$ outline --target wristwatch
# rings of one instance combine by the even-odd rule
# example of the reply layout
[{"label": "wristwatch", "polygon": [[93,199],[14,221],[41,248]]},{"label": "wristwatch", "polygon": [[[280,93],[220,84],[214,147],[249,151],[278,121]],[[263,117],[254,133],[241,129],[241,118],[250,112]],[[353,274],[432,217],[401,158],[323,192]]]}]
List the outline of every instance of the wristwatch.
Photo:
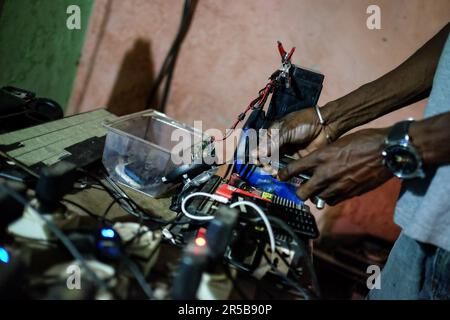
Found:
[{"label": "wristwatch", "polygon": [[413,120],[407,120],[396,123],[392,128],[385,140],[385,146],[382,152],[382,163],[397,177],[403,179],[424,178],[425,174],[422,168],[422,160],[418,152],[414,146],[408,133],[409,127]]}]

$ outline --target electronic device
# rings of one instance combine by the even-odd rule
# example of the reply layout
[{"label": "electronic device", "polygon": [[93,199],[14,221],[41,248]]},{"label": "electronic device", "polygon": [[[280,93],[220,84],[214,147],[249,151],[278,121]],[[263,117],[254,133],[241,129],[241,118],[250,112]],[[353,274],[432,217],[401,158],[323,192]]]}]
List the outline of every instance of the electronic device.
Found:
[{"label": "electronic device", "polygon": [[79,228],[72,230],[65,230],[65,232],[68,237],[75,245],[80,252],[84,253],[93,254],[102,261],[110,261],[119,260],[122,255],[123,245],[122,247],[123,242],[118,232],[116,232],[113,228],[106,227],[102,228],[91,228],[83,229]]},{"label": "electronic device", "polygon": [[23,299],[28,297],[29,293],[24,286],[20,285],[26,276],[27,276],[25,268],[20,256],[19,252],[13,251],[6,247],[0,246],[0,299]]},{"label": "electronic device", "polygon": [[217,211],[216,218],[211,221],[208,225],[206,236],[206,240],[209,245],[210,249],[209,255],[211,260],[215,262],[219,259],[223,258],[223,256],[231,240],[234,229],[236,224],[238,220],[238,210],[225,206],[221,206]]},{"label": "electronic device", "polygon": [[391,129],[385,141],[385,147],[382,152],[383,160],[383,164],[397,177],[403,179],[424,178],[425,174],[422,168],[422,160],[416,149],[413,145],[408,133],[409,127],[413,120],[407,120],[396,123]]},{"label": "electronic device", "polygon": [[244,126],[244,129],[251,128],[255,129],[268,128],[275,121],[280,119],[290,113],[317,105],[323,85],[324,75],[307,69],[302,68],[291,63],[288,72],[288,77],[281,78],[279,83],[273,93],[267,113],[265,113],[261,110],[257,109],[252,112]]},{"label": "electronic device", "polygon": [[158,258],[160,245],[162,237],[161,230],[149,230],[149,228],[138,223],[128,222],[118,222],[113,225],[113,230],[118,233],[123,243],[127,243],[125,250],[128,255],[133,257],[133,260],[140,266],[144,276],[148,276],[151,270],[155,264]]},{"label": "electronic device", "polygon": [[[230,182],[238,184],[246,190],[229,185],[220,177],[214,176],[199,188],[195,188],[194,192],[200,192],[213,193],[229,199],[233,202],[246,200],[256,204],[269,216],[278,217],[288,224],[304,243],[303,246],[308,244],[308,240],[317,238],[319,233],[314,216],[309,212],[309,208],[305,205],[296,203],[266,192],[244,185],[235,174]],[[257,270],[261,265],[268,246],[266,230],[259,217],[251,208],[238,206],[239,214],[237,223],[233,231],[232,239],[229,244],[224,257],[228,263],[245,272],[252,272]],[[293,268],[304,255],[300,248],[295,249],[292,237],[273,224],[277,248],[278,252],[284,252],[286,260]],[[189,212],[196,215],[216,215],[218,211],[226,206],[207,197],[194,197],[187,205]],[[209,228],[209,223],[202,223],[202,227]],[[281,273],[289,273],[285,268],[281,268]],[[191,223],[192,229],[200,222]],[[189,234],[190,227],[184,231]]]},{"label": "electronic device", "polygon": [[[196,197],[189,202],[187,206],[188,211],[200,215],[214,215],[217,208],[218,208],[219,204],[212,200],[207,198],[201,197]],[[214,194],[216,189],[218,188],[223,181],[221,177],[215,175],[202,186],[203,187],[198,188],[198,191],[207,193]]]},{"label": "electronic device", "polygon": [[60,105],[56,102],[50,99],[36,97],[35,93],[22,89],[10,86],[0,88],[0,133],[8,132],[32,126],[63,118],[63,111]]},{"label": "electronic device", "polygon": [[[204,186],[196,191],[211,193],[223,196],[229,199],[233,202],[240,200],[247,200],[256,204],[269,214],[284,220],[300,237],[314,239],[318,238],[319,233],[314,216],[310,212],[308,206],[291,201],[266,192],[255,191],[254,193],[231,186],[227,184],[218,176],[213,176]],[[208,198],[201,197],[197,197],[187,204],[188,211],[198,215],[214,215],[220,204]],[[240,215],[239,218],[244,218],[251,219],[255,217],[254,215]],[[247,212],[247,208],[242,208],[242,211]]]},{"label": "electronic device", "polygon": [[278,196],[287,200],[295,203],[301,205],[303,202],[297,197],[296,192],[297,187],[292,184],[287,182],[283,182],[277,179],[266,172],[262,168],[252,164],[244,164],[236,163],[235,166],[236,172],[251,185],[260,190],[270,193],[272,193]]},{"label": "electronic device", "polygon": [[236,193],[253,197],[257,198],[262,200],[271,201],[270,199],[272,199],[273,195],[266,192],[262,192],[256,189],[250,190],[249,191],[238,188],[230,185],[226,183],[222,183],[215,191],[215,194],[226,197],[226,198],[231,200],[234,193]]},{"label": "electronic device", "polygon": [[[197,292],[203,273],[207,267],[208,263],[208,244],[203,236],[199,236],[193,240],[190,244],[188,244],[182,257],[172,286],[171,295],[174,300],[195,300]],[[196,239],[203,239],[199,241]]]},{"label": "electronic device", "polygon": [[[259,189],[300,204],[303,202],[296,196],[296,187],[288,182],[282,182],[255,165],[248,163],[249,155],[249,139],[248,130],[252,129],[257,130],[269,128],[272,123],[290,113],[304,109],[316,106],[322,89],[324,77],[323,75],[310,70],[304,69],[292,64],[290,60],[295,48],[293,48],[288,54],[279,41],[278,46],[283,66],[270,77],[270,81],[257,102],[251,105],[253,110],[243,127],[244,130],[241,137],[238,148],[238,156],[235,162],[234,170],[245,180],[253,186]],[[265,100],[270,92],[272,92],[272,97],[266,114],[263,109]],[[322,202],[319,207],[323,207]]]},{"label": "electronic device", "polygon": [[193,163],[191,164],[184,164],[176,168],[170,172],[165,177],[161,178],[164,183],[178,183],[186,179],[191,179],[195,177],[201,173],[211,168],[213,166],[203,163]]},{"label": "electronic device", "polygon": [[[8,193],[1,189],[0,190],[0,206],[1,210],[0,217],[0,242],[6,237],[6,231],[8,226],[15,221],[21,217],[23,212],[23,205],[17,201]],[[6,186],[21,194],[25,194],[26,190],[25,186],[23,184],[16,182],[5,182]]]},{"label": "electronic device", "polygon": [[216,218],[210,221],[207,228],[203,227],[199,228],[194,237],[189,243],[181,260],[174,283],[171,296],[175,299],[195,299],[197,296],[197,292],[204,272],[213,272],[216,266],[220,264],[233,236],[238,217],[238,211],[226,206],[222,206],[217,209]]},{"label": "electronic device", "polygon": [[101,160],[107,131],[102,125],[103,121],[115,119],[117,117],[104,109],[96,110],[67,117],[29,128],[7,133],[0,134],[0,151],[4,153],[18,163],[29,168],[35,172],[39,172],[44,167],[48,167],[57,163],[63,160],[73,163],[78,167],[85,167]]},{"label": "electronic device", "polygon": [[49,167],[45,167],[41,170],[39,179],[38,179],[36,187],[36,197],[39,201],[40,205],[44,208],[46,212],[50,212],[59,206],[60,206],[60,202],[63,196],[73,189],[73,185],[76,179],[80,177],[81,173],[78,171],[76,165],[70,162],[65,161],[61,161]]},{"label": "electronic device", "polygon": [[[300,237],[314,239],[319,238],[319,233],[314,216],[309,212],[309,208],[306,206],[299,206],[294,203],[290,202],[283,198],[276,197],[269,202],[258,198],[238,193],[233,193],[232,202],[235,202],[244,200],[249,201],[254,203],[264,210],[268,214],[279,218],[286,222]],[[251,219],[256,216],[253,214],[249,215],[247,211],[252,209],[242,207],[240,218],[245,219]],[[274,230],[278,227],[274,226]]]}]

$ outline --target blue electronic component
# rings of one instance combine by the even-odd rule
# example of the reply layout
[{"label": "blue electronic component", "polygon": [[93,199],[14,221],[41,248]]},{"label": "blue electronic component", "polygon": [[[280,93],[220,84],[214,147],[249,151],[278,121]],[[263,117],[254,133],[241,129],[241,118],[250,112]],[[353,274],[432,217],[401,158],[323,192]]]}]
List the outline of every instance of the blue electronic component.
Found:
[{"label": "blue electronic component", "polygon": [[112,259],[114,260],[120,258],[121,254],[121,239],[118,233],[114,229],[110,228],[101,229],[99,238],[97,240],[96,247],[98,251],[102,258],[108,259]]},{"label": "blue electronic component", "polygon": [[263,191],[274,194],[279,197],[292,201],[300,206],[303,202],[296,196],[296,186],[286,182],[282,182],[265,172],[262,168],[255,165],[247,164],[240,164],[236,162],[235,164],[236,172],[246,181],[252,186]]},{"label": "blue electronic component", "polygon": [[1,247],[0,248],[0,263],[8,264],[10,260],[10,256],[7,250]]},{"label": "blue electronic component", "polygon": [[282,182],[272,176],[259,167],[253,164],[248,164],[248,160],[242,157],[242,152],[246,155],[248,155],[249,151],[246,146],[248,138],[247,130],[244,130],[242,134],[238,148],[237,158],[235,161],[235,171],[239,174],[241,178],[248,182],[252,186],[263,191],[274,194],[279,197],[292,201],[296,204],[300,205],[304,203],[297,197],[296,192],[297,187],[289,182]]},{"label": "blue electronic component", "polygon": [[115,231],[113,229],[109,228],[106,228],[101,230],[101,235],[105,238],[114,238],[115,236]]}]

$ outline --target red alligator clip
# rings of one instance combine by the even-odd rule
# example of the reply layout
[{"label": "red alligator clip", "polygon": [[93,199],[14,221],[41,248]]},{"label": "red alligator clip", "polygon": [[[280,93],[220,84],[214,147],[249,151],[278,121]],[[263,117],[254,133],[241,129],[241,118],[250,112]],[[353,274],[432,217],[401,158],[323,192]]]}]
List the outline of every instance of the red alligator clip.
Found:
[{"label": "red alligator clip", "polygon": [[291,49],[289,53],[286,52],[281,42],[279,41],[277,41],[279,53],[280,53],[282,59],[282,63],[289,62],[296,48],[294,47]]}]

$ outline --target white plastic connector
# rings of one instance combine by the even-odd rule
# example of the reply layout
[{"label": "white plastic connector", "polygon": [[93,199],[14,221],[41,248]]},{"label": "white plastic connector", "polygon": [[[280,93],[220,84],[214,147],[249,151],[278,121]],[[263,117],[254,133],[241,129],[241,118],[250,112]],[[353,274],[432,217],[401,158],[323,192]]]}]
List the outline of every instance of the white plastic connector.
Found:
[{"label": "white plastic connector", "polygon": [[204,192],[196,192],[189,195],[185,198],[183,200],[181,205],[181,209],[184,215],[191,219],[201,221],[206,221],[211,220],[215,218],[215,216],[199,216],[193,215],[188,212],[185,207],[187,201],[192,198],[195,197],[202,196],[207,197],[224,204],[228,203],[228,198],[219,195],[206,193]]}]

